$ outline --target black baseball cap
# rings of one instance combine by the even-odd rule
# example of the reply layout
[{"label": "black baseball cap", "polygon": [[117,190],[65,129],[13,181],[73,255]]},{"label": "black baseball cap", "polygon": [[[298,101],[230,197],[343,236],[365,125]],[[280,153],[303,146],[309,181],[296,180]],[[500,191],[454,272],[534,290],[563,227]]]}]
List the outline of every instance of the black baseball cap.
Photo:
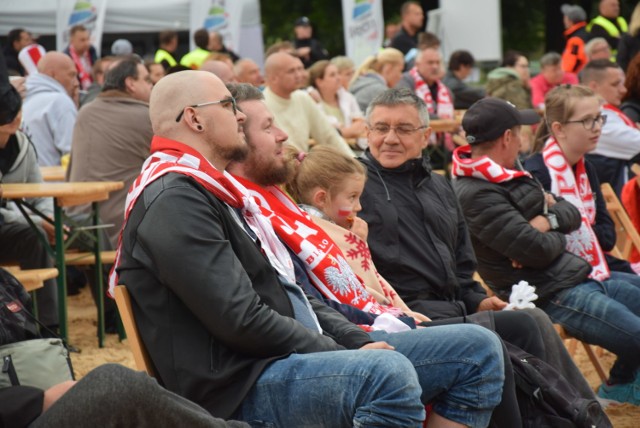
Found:
[{"label": "black baseball cap", "polygon": [[519,125],[530,125],[537,124],[541,119],[538,113],[534,110],[519,110],[512,104],[499,98],[485,98],[478,101],[471,106],[463,116],[462,126],[466,134],[466,138],[469,144],[475,144],[495,140],[501,136],[505,131]]},{"label": "black baseball cap", "polygon": [[305,16],[304,16],[297,18],[294,24],[294,26],[311,26],[311,24],[309,18]]}]

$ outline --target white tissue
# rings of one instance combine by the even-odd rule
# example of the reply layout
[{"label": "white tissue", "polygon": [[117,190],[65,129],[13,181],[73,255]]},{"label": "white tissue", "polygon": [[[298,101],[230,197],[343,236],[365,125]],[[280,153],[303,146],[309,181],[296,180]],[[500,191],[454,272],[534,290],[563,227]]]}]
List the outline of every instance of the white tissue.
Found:
[{"label": "white tissue", "polygon": [[372,326],[374,330],[384,330],[389,333],[399,332],[412,330],[409,326],[396,318],[392,315],[388,313],[383,313],[376,318]]},{"label": "white tissue", "polygon": [[512,286],[512,291],[509,298],[509,304],[502,310],[510,310],[532,308],[536,307],[533,301],[539,297],[535,292],[535,287],[530,285],[527,281],[520,281],[519,283]]}]

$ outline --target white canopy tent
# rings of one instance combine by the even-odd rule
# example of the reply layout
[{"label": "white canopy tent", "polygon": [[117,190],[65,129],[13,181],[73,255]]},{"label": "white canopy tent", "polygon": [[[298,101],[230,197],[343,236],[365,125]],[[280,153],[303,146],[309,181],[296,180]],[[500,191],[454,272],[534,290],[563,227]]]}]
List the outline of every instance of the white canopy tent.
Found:
[{"label": "white canopy tent", "polygon": [[[163,30],[172,29],[178,31],[189,31],[189,22],[190,0],[108,0],[104,24],[104,34],[114,33],[159,32]],[[0,16],[0,34],[7,34],[12,28],[23,27],[36,34],[43,35],[56,35],[56,19],[57,1],[47,0],[2,0]],[[243,2],[240,41],[237,51],[240,56],[252,58],[261,65],[264,52],[259,0],[233,0]]]}]

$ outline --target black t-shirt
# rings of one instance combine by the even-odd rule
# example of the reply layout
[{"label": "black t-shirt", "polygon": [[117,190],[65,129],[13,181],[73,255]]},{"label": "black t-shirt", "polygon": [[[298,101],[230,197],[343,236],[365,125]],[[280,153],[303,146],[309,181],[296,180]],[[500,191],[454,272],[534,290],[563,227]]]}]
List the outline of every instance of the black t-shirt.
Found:
[{"label": "black t-shirt", "polygon": [[390,47],[400,50],[405,56],[413,47],[414,49],[417,45],[418,32],[412,36],[409,35],[403,27],[401,28],[393,39],[392,39]]}]

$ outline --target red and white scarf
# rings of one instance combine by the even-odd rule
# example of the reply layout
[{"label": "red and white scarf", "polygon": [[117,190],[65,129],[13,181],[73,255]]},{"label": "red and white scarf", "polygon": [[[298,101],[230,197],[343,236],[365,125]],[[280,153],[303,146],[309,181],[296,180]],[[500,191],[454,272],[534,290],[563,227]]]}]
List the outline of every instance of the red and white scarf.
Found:
[{"label": "red and white scarf", "polygon": [[89,50],[86,51],[82,56],[78,55],[73,46],[69,46],[70,55],[76,67],[76,68],[80,82],[81,89],[85,90],[89,88],[93,81],[91,75],[90,70],[86,70],[92,66]]},{"label": "red and white scarf", "polygon": [[602,108],[613,112],[619,116],[627,126],[629,126],[635,129],[637,129],[637,127],[635,123],[623,112],[617,107],[611,104],[604,104]]},{"label": "red and white scarf", "polygon": [[[243,217],[248,225],[258,238],[265,254],[278,273],[295,285],[295,275],[292,261],[285,247],[280,241],[274,231],[270,221],[262,215],[261,209],[249,195],[248,191],[229,174],[218,170],[196,150],[189,146],[176,141],[160,137],[154,136],[151,145],[151,155],[144,163],[140,174],[134,182],[128,192],[125,204],[125,225],[136,201],[146,187],[157,179],[169,173],[177,173],[186,175],[194,179],[207,190],[231,207],[241,209]],[[114,288],[118,283],[118,276],[116,270],[120,263],[122,247],[122,232],[121,230],[115,262],[109,276],[109,295],[113,297]]]},{"label": "red and white scarf", "polygon": [[[430,115],[436,115],[441,119],[453,119],[455,114],[453,102],[450,96],[449,91],[445,85],[439,80],[436,82],[437,86],[437,101],[435,104],[428,84],[420,75],[416,67],[413,67],[409,72],[415,83],[415,92],[418,97],[424,100]],[[456,147],[449,132],[444,134],[445,149],[452,151]]]},{"label": "red and white scarf", "polygon": [[240,177],[236,177],[250,192],[263,210],[263,215],[270,220],[276,233],[304,264],[313,285],[327,298],[353,306],[365,312],[376,314],[389,313],[397,317],[403,312],[399,309],[381,305],[375,299],[365,288],[361,280],[352,270],[340,249],[326,232],[322,228],[315,224],[308,214],[303,211],[281,190],[275,186],[262,187]]},{"label": "red and white scarf", "polygon": [[592,226],[595,222],[596,216],[596,206],[592,189],[586,171],[584,158],[580,159],[576,165],[576,169],[574,173],[557,141],[552,136],[546,143],[542,153],[544,162],[549,172],[551,179],[551,192],[562,197],[574,205],[581,213],[581,225],[579,229],[567,235],[566,250],[588,261],[592,267],[590,278],[602,281],[608,279],[610,274],[606,260]]},{"label": "red and white scarf", "polygon": [[498,164],[487,156],[471,159],[471,145],[459,147],[453,151],[452,168],[452,177],[472,177],[481,179],[495,183],[501,183],[509,181],[513,179],[526,176],[531,177],[529,173],[524,171],[508,169]]}]

